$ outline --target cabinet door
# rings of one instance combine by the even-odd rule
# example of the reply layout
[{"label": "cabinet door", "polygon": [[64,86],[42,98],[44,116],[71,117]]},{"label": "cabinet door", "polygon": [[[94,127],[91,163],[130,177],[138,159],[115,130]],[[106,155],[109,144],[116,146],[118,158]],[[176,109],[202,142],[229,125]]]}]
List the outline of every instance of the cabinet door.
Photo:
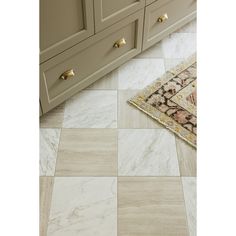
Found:
[{"label": "cabinet door", "polygon": [[40,62],[43,62],[56,55],[86,38],[94,34],[93,15],[93,0],[40,0]]},{"label": "cabinet door", "polygon": [[98,32],[107,27],[115,23],[134,12],[142,8],[144,8],[145,4],[145,0],[98,0],[94,0],[95,18],[95,31]]}]

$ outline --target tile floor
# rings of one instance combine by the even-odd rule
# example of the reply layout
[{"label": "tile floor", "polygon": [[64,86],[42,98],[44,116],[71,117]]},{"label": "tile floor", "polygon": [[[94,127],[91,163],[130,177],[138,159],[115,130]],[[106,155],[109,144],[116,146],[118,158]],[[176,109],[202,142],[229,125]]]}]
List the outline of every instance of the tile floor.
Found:
[{"label": "tile floor", "polygon": [[124,236],[196,236],[196,150],[192,148],[146,115],[126,103],[131,96],[196,51],[196,21],[193,21],[152,47],[109,74],[42,117],[40,121],[40,228],[41,236]]}]

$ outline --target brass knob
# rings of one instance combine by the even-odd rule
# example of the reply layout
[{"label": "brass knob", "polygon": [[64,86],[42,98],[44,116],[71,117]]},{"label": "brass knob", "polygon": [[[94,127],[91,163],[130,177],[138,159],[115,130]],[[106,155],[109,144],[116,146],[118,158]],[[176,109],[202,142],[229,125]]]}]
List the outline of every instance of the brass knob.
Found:
[{"label": "brass knob", "polygon": [[165,14],[164,14],[157,19],[158,22],[161,23],[167,20],[168,18],[168,16],[166,12]]},{"label": "brass knob", "polygon": [[114,46],[112,47],[119,48],[123,46],[126,45],[126,41],[125,38],[123,38],[121,39],[114,43],[116,44],[112,45]]},{"label": "brass knob", "polygon": [[60,79],[65,80],[72,79],[73,78],[75,74],[73,69],[72,69],[65,71],[61,76],[60,74]]}]

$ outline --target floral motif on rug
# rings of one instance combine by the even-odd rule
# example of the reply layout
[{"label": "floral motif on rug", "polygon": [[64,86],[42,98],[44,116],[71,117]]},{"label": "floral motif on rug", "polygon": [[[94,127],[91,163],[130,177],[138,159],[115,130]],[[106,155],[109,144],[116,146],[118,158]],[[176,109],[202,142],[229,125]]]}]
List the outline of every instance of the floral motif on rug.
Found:
[{"label": "floral motif on rug", "polygon": [[197,85],[197,70],[196,55],[194,55],[186,61],[174,68],[168,71],[160,78],[133,97],[128,102],[147,114],[186,141],[193,146],[196,147],[197,121],[196,107],[197,105],[197,91],[196,93]]}]

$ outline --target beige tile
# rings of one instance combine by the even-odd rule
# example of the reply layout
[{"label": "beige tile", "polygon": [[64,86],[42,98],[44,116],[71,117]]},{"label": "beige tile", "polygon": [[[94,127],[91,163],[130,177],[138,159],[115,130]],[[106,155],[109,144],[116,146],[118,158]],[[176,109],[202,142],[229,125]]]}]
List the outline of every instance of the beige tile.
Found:
[{"label": "beige tile", "polygon": [[56,170],[56,175],[59,176],[113,176],[117,175],[117,131],[114,129],[63,129],[62,131],[60,144],[58,152],[58,156]]},{"label": "beige tile", "polygon": [[118,153],[118,170],[119,176],[178,176],[180,175],[179,171],[177,155],[174,135],[166,129],[123,129],[119,130]]},{"label": "beige tile", "polygon": [[86,177],[57,177],[55,180],[53,192],[48,231],[48,236],[117,236],[117,180],[113,177],[100,177],[96,178]]},{"label": "beige tile", "polygon": [[192,177],[183,177],[182,179],[184,194],[186,208],[188,224],[189,231],[189,235],[192,236],[196,236],[196,213],[196,178]]},{"label": "beige tile", "polygon": [[64,112],[64,106],[65,104],[63,103],[47,113],[40,117],[40,127],[43,128],[60,128],[62,127]]},{"label": "beige tile", "polygon": [[139,110],[133,106],[127,103],[127,101],[138,93],[138,90],[120,90],[118,93],[118,127],[121,128],[164,128],[161,124],[154,120],[143,112]]},{"label": "beige tile", "polygon": [[54,176],[58,147],[60,138],[60,134],[61,130],[57,129],[41,128],[40,131],[40,176]]},{"label": "beige tile", "polygon": [[103,77],[85,89],[90,90],[110,90],[117,89],[118,85],[118,73],[117,69],[115,70],[114,70]]},{"label": "beige tile", "polygon": [[181,176],[196,176],[197,168],[197,154],[196,149],[192,147],[187,143],[181,139],[177,137],[176,138],[176,142],[177,152],[179,164],[180,172]]},{"label": "beige tile", "polygon": [[172,177],[119,177],[118,182],[118,236],[135,236],[139,235],[146,236],[188,236],[188,231],[187,227],[186,216],[182,186],[180,178]]},{"label": "beige tile", "polygon": [[50,211],[51,202],[53,187],[53,181],[54,183],[53,177],[40,177],[40,236],[47,236],[47,230],[49,217]]}]

